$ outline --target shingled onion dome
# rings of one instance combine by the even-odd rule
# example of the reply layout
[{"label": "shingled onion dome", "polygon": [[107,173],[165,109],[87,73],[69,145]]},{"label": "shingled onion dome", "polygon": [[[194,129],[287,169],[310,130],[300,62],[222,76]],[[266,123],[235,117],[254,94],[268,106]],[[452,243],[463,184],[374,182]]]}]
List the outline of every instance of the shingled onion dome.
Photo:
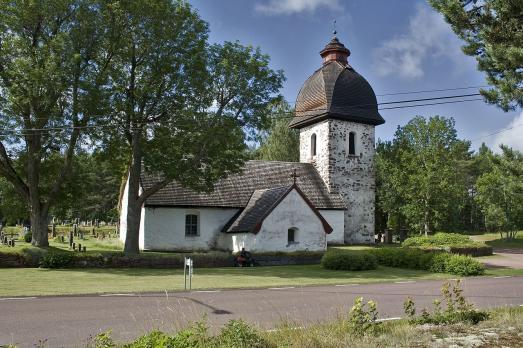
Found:
[{"label": "shingled onion dome", "polygon": [[312,74],[305,82],[298,95],[295,106],[295,116],[290,123],[291,128],[302,128],[329,118],[374,125],[379,125],[385,122],[378,110],[376,97],[371,85],[348,64],[349,50],[334,36],[320,53],[323,60],[323,66]]}]

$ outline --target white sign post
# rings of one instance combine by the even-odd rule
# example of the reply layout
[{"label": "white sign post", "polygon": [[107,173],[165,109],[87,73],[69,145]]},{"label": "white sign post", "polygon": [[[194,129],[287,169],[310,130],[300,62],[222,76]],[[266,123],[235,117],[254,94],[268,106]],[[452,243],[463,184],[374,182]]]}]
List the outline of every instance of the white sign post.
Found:
[{"label": "white sign post", "polygon": [[193,260],[190,258],[185,257],[184,260],[184,289],[187,290],[187,276],[189,279],[189,290],[193,289],[192,288],[193,265]]}]

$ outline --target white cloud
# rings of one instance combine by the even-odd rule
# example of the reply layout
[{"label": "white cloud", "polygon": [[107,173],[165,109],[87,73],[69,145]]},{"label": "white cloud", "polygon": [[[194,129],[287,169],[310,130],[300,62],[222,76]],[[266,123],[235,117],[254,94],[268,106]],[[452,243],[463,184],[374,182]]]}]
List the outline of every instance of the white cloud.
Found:
[{"label": "white cloud", "polygon": [[255,7],[256,11],[266,14],[272,15],[287,14],[292,14],[306,12],[312,13],[317,9],[321,7],[330,8],[328,9],[337,10],[341,8],[339,0],[269,0],[265,3],[258,3]]},{"label": "white cloud", "polygon": [[523,110],[519,115],[515,117],[512,121],[506,128],[507,130],[500,133],[496,136],[493,142],[492,147],[494,151],[499,151],[499,145],[503,144],[511,147],[522,152],[523,152]]},{"label": "white cloud", "polygon": [[394,37],[382,43],[374,52],[374,57],[376,69],[381,76],[396,75],[408,79],[421,78],[424,74],[424,68],[428,60],[446,58],[456,62],[463,57],[460,47],[460,43],[451,29],[440,14],[423,5],[417,5],[415,14],[409,20],[408,32]]}]

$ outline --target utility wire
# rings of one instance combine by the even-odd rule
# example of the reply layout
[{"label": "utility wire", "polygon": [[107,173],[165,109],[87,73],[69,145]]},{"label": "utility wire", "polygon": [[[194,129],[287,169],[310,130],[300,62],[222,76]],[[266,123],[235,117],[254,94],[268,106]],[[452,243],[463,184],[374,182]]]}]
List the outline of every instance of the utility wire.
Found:
[{"label": "utility wire", "polygon": [[[109,124],[100,124],[98,125],[91,125],[71,127],[59,127],[41,128],[21,129],[23,130],[6,129],[0,130],[0,136],[13,135],[28,135],[32,132],[68,131],[72,131],[74,129],[85,129],[108,128],[117,128],[121,125]],[[460,103],[483,100],[482,98],[477,98],[473,99],[455,100],[411,105],[391,106],[393,107],[378,108],[382,110],[401,109],[408,108],[429,106],[436,105]],[[307,117],[310,115],[296,116],[282,116],[282,114],[294,114],[296,111],[290,111],[288,112],[283,112],[269,115],[273,119],[287,119],[299,117]],[[463,96],[444,96],[446,97],[428,98],[402,101],[402,103],[412,103],[418,101],[433,100],[437,100],[462,97]],[[372,106],[376,104],[361,104],[359,105],[353,105],[352,107]],[[309,111],[327,111],[327,109],[321,108],[316,109],[306,110]],[[390,104],[392,103],[381,103],[377,105]],[[472,94],[471,96],[476,95],[480,95],[478,94]]]},{"label": "utility wire", "polygon": [[519,127],[523,126],[523,123],[519,124],[517,124],[510,127],[504,128],[492,133],[479,137],[469,140],[472,142],[489,137],[495,135],[511,130]]},{"label": "utility wire", "polygon": [[484,99],[482,98],[477,98],[473,99],[461,100],[453,101],[441,102],[431,103],[412,105],[399,106],[393,107],[379,108],[379,110],[385,110],[398,109],[409,108],[425,106],[430,106],[434,105],[447,104],[460,103],[474,101],[479,101]]},{"label": "utility wire", "polygon": [[463,90],[470,89],[487,88],[492,86],[487,85],[483,85],[481,86],[480,86],[458,87],[454,88],[436,89],[430,90],[422,90],[406,92],[399,92],[393,93],[379,94],[375,96],[391,96],[398,95],[417,94],[424,93],[437,92],[450,91]]},{"label": "utility wire", "polygon": [[464,97],[478,96],[482,95],[479,93],[476,93],[472,94],[458,95],[450,96],[436,97],[419,99],[405,100],[400,101],[384,102],[378,104],[378,105],[397,104],[408,103],[424,101],[436,100],[445,99],[461,98]]}]

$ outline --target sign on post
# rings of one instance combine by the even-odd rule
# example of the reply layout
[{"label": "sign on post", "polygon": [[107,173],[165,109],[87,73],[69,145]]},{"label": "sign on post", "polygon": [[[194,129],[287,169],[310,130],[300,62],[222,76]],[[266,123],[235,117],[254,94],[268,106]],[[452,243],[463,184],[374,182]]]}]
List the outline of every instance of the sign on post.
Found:
[{"label": "sign on post", "polygon": [[193,289],[192,288],[193,265],[193,260],[190,258],[185,257],[184,260],[184,289],[187,290],[187,277],[189,280],[189,290]]}]

